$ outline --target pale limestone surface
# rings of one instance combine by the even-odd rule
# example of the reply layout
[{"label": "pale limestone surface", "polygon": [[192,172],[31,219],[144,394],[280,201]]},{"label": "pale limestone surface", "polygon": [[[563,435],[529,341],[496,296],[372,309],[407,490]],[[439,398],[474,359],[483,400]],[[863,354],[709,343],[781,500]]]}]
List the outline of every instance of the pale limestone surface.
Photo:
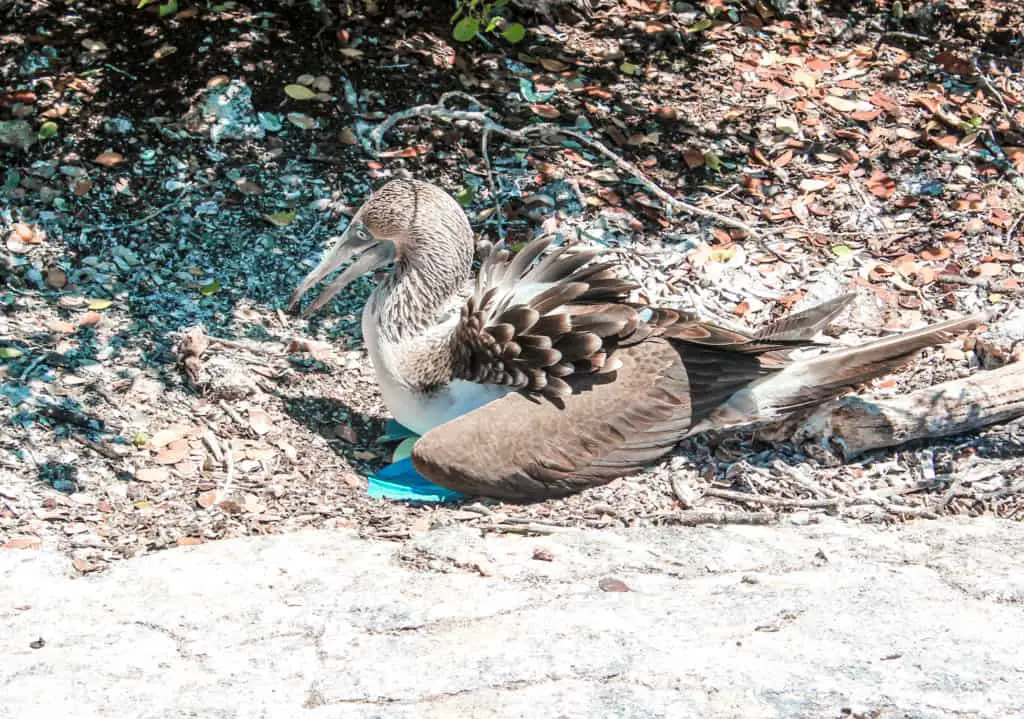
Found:
[{"label": "pale limestone surface", "polygon": [[[839,717],[843,707],[884,717],[1024,717],[1024,526],[991,520],[917,521],[903,527],[885,528],[826,519],[822,524],[569,533],[546,537],[488,536],[456,528],[426,532],[403,544],[361,540],[348,531],[312,531],[276,537],[233,540],[162,552],[122,563],[103,575],[72,578],[67,558],[44,550],[0,550],[0,717],[218,718],[235,717],[383,718],[639,717]],[[626,582],[631,592],[603,592],[598,583],[609,576]],[[554,561],[533,559],[536,548],[548,549]]]}]

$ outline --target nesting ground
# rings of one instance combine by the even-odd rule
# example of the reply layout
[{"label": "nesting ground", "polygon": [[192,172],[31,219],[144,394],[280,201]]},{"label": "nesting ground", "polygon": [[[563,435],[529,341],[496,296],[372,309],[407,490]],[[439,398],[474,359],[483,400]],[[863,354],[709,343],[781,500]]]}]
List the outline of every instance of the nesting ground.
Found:
[{"label": "nesting ground", "polygon": [[[390,460],[391,445],[378,443],[386,418],[361,341],[357,317],[373,278],[362,280],[325,314],[306,323],[281,312],[291,290],[372,187],[401,172],[436,182],[460,199],[481,236],[517,243],[544,230],[607,247],[642,286],[639,297],[753,325],[851,288],[860,293],[855,308],[837,322],[838,342],[853,341],[988,307],[1011,319],[1021,311],[1021,216],[1024,209],[1024,29],[1019,2],[904,2],[900,14],[883,2],[829,7],[787,21],[737,3],[626,2],[600,6],[586,19],[517,17],[529,30],[516,46],[492,34],[464,45],[450,40],[448,6],[356,9],[330,28],[305,8],[241,3],[149,6],[109,2],[42,6],[18,0],[0,6],[0,241],[4,241],[0,455],[0,547],[59,545],[84,573],[141,553],[232,536],[282,533],[301,527],[354,527],[367,536],[399,538],[456,521],[502,531],[548,531],[554,526],[634,526],[680,522],[685,504],[769,522],[757,497],[836,499],[826,510],[883,522],[952,512],[1021,517],[1021,429],[1012,425],[838,465],[747,435],[690,440],[656,470],[563,500],[527,505],[414,506],[368,498],[365,478]],[[372,132],[385,118],[453,91],[451,109],[481,111],[511,130],[543,122],[574,130],[635,165],[643,178],[579,140],[550,133],[527,145],[492,132],[483,147],[478,123],[438,116],[404,118],[374,145]],[[873,390],[894,393],[977,370],[971,343],[935,349]],[[200,325],[210,340],[191,384],[180,363],[183,331]],[[670,211],[651,183],[679,198],[747,225]],[[749,492],[752,501],[729,505],[700,496],[707,485]],[[845,500],[867,497],[878,503],[845,506]]]}]

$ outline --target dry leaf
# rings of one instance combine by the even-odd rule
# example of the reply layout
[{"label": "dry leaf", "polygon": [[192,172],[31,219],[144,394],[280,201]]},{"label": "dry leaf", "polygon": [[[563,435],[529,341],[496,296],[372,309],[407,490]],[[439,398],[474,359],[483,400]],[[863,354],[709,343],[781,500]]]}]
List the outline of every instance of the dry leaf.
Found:
[{"label": "dry leaf", "polygon": [[355,429],[348,424],[339,424],[335,426],[334,431],[335,435],[341,439],[351,444],[354,444],[358,442],[358,434]]},{"label": "dry leaf", "polygon": [[248,418],[250,427],[256,434],[261,436],[269,432],[273,427],[273,420],[267,412],[257,409],[250,409],[248,413]]},{"label": "dry leaf", "polygon": [[817,84],[817,79],[814,74],[803,70],[798,70],[792,74],[791,79],[793,82],[809,89],[815,87]]},{"label": "dry leaf", "polygon": [[138,481],[148,483],[162,484],[167,480],[169,475],[168,470],[162,467],[150,467],[136,470],[134,477]]},{"label": "dry leaf", "polygon": [[111,151],[106,151],[98,155],[94,160],[95,163],[105,167],[112,167],[118,164],[124,160],[124,157],[119,153]]},{"label": "dry leaf", "polygon": [[316,128],[318,123],[315,119],[303,113],[292,112],[287,114],[288,121],[297,127],[304,130],[311,130]]},{"label": "dry leaf", "polygon": [[4,549],[39,549],[42,545],[41,539],[34,537],[19,537],[8,540],[3,546]]},{"label": "dry leaf", "polygon": [[69,322],[58,319],[51,319],[46,322],[46,326],[50,331],[62,334],[69,334],[75,332],[77,328],[77,326]]},{"label": "dry leaf", "polygon": [[775,121],[775,125],[776,129],[785,134],[797,134],[799,131],[799,124],[795,117],[787,116],[778,116]]},{"label": "dry leaf", "polygon": [[401,149],[385,151],[378,153],[380,157],[389,159],[394,158],[413,158],[421,154],[421,148],[416,146],[409,146]]},{"label": "dry leaf", "polygon": [[78,323],[80,327],[95,326],[101,322],[102,317],[97,311],[88,311],[79,319]]},{"label": "dry leaf", "polygon": [[215,489],[211,490],[208,490],[201,493],[197,496],[197,505],[203,509],[207,509],[215,505],[218,499],[219,491]]},{"label": "dry leaf", "polygon": [[182,425],[173,425],[169,427],[158,431],[149,439],[149,447],[153,450],[158,450],[174,442],[185,438],[192,428]]},{"label": "dry leaf", "polygon": [[817,192],[829,186],[829,181],[817,179],[812,179],[808,178],[801,181],[799,186],[802,191],[809,192]]},{"label": "dry leaf", "polygon": [[948,259],[952,253],[948,248],[942,247],[930,247],[921,251],[920,254],[921,259],[931,261],[936,261]]},{"label": "dry leaf", "polygon": [[565,70],[569,67],[567,64],[556,59],[544,58],[539,58],[539,62],[544,68],[546,70],[550,72],[560,72]]},{"label": "dry leaf", "polygon": [[51,267],[46,272],[45,281],[48,286],[55,289],[62,289],[67,285],[68,279],[67,275],[62,269],[55,267]]},{"label": "dry leaf", "polygon": [[688,168],[693,169],[701,167],[705,164],[705,160],[704,153],[696,150],[688,150],[683,153],[683,159]]},{"label": "dry leaf", "polygon": [[993,262],[985,262],[978,265],[975,269],[976,274],[981,277],[989,277],[1001,275],[1003,271],[1003,268],[1001,264]]},{"label": "dry leaf", "polygon": [[560,116],[560,112],[554,107],[548,104],[532,104],[528,107],[537,115],[546,119],[555,119]]},{"label": "dry leaf", "polygon": [[176,464],[180,462],[188,456],[190,450],[189,443],[183,439],[172,442],[158,452],[153,459],[155,463],[163,465]]},{"label": "dry leaf", "polygon": [[850,113],[860,111],[869,112],[875,109],[870,103],[863,101],[850,99],[833,95],[825,95],[824,102],[840,112]]}]

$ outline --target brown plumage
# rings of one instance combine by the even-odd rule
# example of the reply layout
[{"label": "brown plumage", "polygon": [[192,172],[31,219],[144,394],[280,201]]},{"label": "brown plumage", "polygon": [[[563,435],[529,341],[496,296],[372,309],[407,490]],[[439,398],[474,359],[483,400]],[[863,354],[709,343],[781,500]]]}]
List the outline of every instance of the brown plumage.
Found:
[{"label": "brown plumage", "polygon": [[[381,257],[398,257],[395,272],[377,289],[364,312],[364,329],[385,400],[398,420],[424,433],[411,453],[416,468],[432,481],[466,493],[525,500],[559,496],[641,470],[669,452],[680,439],[699,431],[771,420],[826,400],[893,369],[924,347],[944,342],[985,320],[980,314],[806,360],[790,361],[790,349],[813,346],[813,338],[852,298],[848,295],[749,332],[722,327],[689,314],[628,302],[633,285],[617,277],[611,264],[597,261],[597,251],[551,247],[551,238],[535,239],[514,256],[500,245],[486,251],[474,283],[469,280],[472,239],[460,207],[451,197],[427,183],[401,179],[387,184],[362,207],[353,222]],[[325,277],[326,260],[310,276]],[[418,292],[426,276],[433,278],[428,291]],[[375,249],[390,242],[393,249]]]}]

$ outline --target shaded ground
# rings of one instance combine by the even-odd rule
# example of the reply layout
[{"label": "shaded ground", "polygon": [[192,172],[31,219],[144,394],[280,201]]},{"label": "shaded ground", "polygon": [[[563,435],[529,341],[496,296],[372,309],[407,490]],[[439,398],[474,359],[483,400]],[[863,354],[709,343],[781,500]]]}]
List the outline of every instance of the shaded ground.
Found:
[{"label": "shaded ground", "polygon": [[[372,187],[401,171],[434,181],[460,197],[481,235],[519,241],[543,229],[619,251],[647,298],[755,324],[854,285],[862,295],[856,309],[837,323],[842,342],[994,305],[1006,316],[1019,312],[1024,155],[1021,11],[1014,3],[948,3],[929,16],[926,3],[906,3],[906,15],[833,5],[804,25],[725,4],[713,20],[691,5],[629,1],[573,25],[530,20],[527,39],[513,48],[499,40],[452,46],[445,7],[348,16],[336,33],[304,10],[241,4],[216,10],[182,5],[176,15],[107,1],[91,7],[8,5],[0,47],[0,155],[4,163],[0,223],[6,245],[0,334],[5,424],[0,432],[0,540],[19,547],[52,541],[71,551],[80,570],[166,546],[315,526],[352,526],[369,535],[399,538],[441,523],[466,522],[488,526],[529,521],[581,527],[678,522],[681,500],[670,479],[686,475],[697,496],[706,482],[778,497],[878,497],[879,505],[843,510],[872,520],[961,511],[1019,517],[1020,430],[1013,426],[837,467],[745,436],[691,442],[655,472],[561,501],[527,506],[415,507],[367,499],[365,477],[388,461],[391,447],[377,443],[385,417],[361,343],[357,317],[372,282],[364,279],[329,312],[306,324],[280,312],[289,293]],[[470,93],[499,122],[514,129],[543,120],[585,132],[636,164],[668,192],[754,226],[760,236],[667,212],[649,188],[585,146],[556,138],[526,148],[492,137],[484,158],[478,127],[432,118],[401,122],[375,154],[368,132],[390,114],[456,90]],[[965,374],[979,363],[969,341],[936,350],[878,389],[894,392]],[[217,338],[205,358],[204,391],[189,389],[175,364],[180,330],[199,324]]]}]

